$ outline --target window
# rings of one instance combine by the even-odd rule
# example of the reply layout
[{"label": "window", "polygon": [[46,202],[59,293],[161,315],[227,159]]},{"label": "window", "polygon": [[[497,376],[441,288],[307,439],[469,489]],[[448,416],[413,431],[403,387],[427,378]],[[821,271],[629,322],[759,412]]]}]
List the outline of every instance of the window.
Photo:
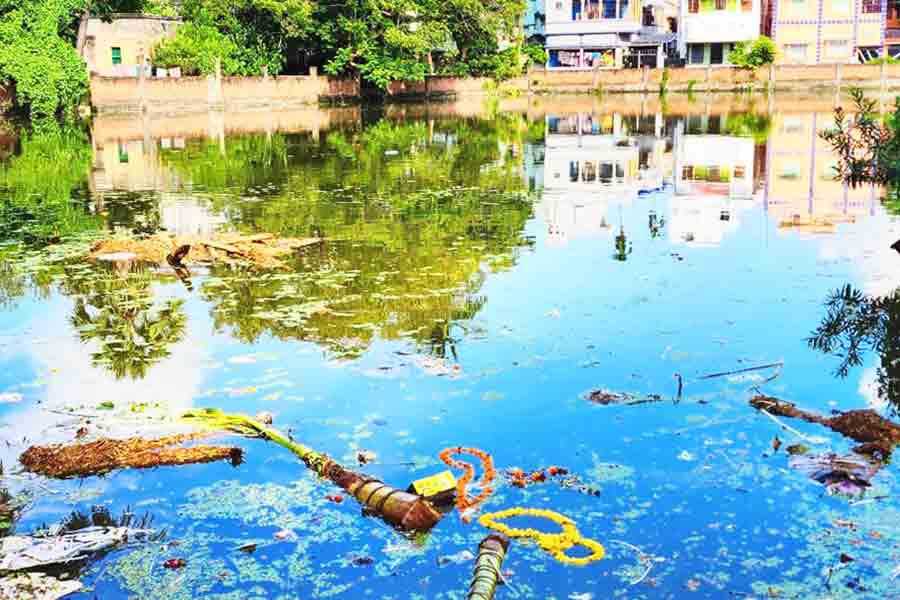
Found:
[{"label": "window", "polygon": [[701,44],[693,44],[689,45],[690,59],[691,64],[705,64],[705,45]]},{"label": "window", "polygon": [[693,180],[693,166],[689,165],[682,166],[682,180]]},{"label": "window", "polygon": [[122,56],[120,47],[111,47],[112,65],[118,65],[122,64]]},{"label": "window", "polygon": [[119,162],[124,164],[129,162],[129,158],[127,144],[120,142],[118,144],[118,158]]},{"label": "window", "polygon": [[789,180],[795,180],[800,178],[800,169],[798,165],[789,164],[782,167],[779,174],[779,178]]},{"label": "window", "polygon": [[847,58],[850,53],[850,45],[849,40],[826,40],[825,45],[825,55],[829,58]]},{"label": "window", "polygon": [[848,14],[850,11],[850,0],[831,0],[831,8],[833,13],[844,15]]},{"label": "window", "polygon": [[863,5],[863,13],[872,14],[877,14],[881,12],[881,0],[863,0],[862,7]]},{"label": "window", "polygon": [[699,13],[699,0],[688,0],[688,3],[689,13]]},{"label": "window", "polygon": [[560,9],[561,11],[563,7],[563,3],[561,1],[557,1],[555,4],[555,9],[559,11]]},{"label": "window", "polygon": [[715,0],[715,6],[716,10],[725,10],[726,6],[726,0]]},{"label": "window", "polygon": [[803,117],[785,117],[782,126],[782,133],[788,135],[798,135],[803,134],[805,129]]},{"label": "window", "polygon": [[571,182],[577,182],[579,177],[579,161],[570,161],[569,168],[569,177]]},{"label": "window", "polygon": [[734,179],[744,179],[746,171],[745,170],[745,166],[741,165],[736,165],[734,168]]},{"label": "window", "polygon": [[607,19],[617,19],[617,0],[603,0],[602,18]]},{"label": "window", "polygon": [[597,177],[597,171],[596,162],[592,161],[585,161],[582,174],[584,182],[592,182],[596,181]]},{"label": "window", "polygon": [[807,44],[788,44],[784,46],[785,57],[791,62],[798,63],[805,63],[807,56]]},{"label": "window", "polygon": [[753,8],[753,0],[741,0],[741,10],[745,12],[752,12]]},{"label": "window", "polygon": [[719,65],[723,63],[724,55],[724,49],[722,43],[714,43],[710,45],[710,64]]}]

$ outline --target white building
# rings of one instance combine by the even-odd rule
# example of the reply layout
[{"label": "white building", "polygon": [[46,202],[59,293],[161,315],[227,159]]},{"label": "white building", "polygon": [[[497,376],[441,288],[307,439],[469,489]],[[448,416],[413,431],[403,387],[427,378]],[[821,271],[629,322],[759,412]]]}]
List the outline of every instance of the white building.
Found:
[{"label": "white building", "polygon": [[676,126],[674,134],[674,182],[676,195],[690,195],[719,196],[733,198],[751,198],[754,193],[753,178],[756,153],[756,143],[753,138],[711,134],[684,134],[683,122]]},{"label": "white building", "polygon": [[727,55],[735,43],[754,40],[760,35],[761,17],[761,0],[679,0],[678,49],[688,66],[727,65]]},{"label": "white building", "polygon": [[667,46],[674,46],[675,34],[670,31],[678,10],[674,0],[547,0],[546,13],[546,46],[549,56],[548,67],[555,69],[584,69],[615,68],[625,66],[662,66]]},{"label": "white building", "polygon": [[[544,192],[537,210],[547,225],[547,239],[549,244],[560,245],[577,238],[615,235],[613,226],[618,219],[617,207],[630,202],[643,190],[658,188],[662,186],[665,139],[651,135],[631,135],[626,126],[626,119],[620,115],[571,114],[547,117],[544,160]],[[661,128],[661,114],[659,116],[657,129]]]}]

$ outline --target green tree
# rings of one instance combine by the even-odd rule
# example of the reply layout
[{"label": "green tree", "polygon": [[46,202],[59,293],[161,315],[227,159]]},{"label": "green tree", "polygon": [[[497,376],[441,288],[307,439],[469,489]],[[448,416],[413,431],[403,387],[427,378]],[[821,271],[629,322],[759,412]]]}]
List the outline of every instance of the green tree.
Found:
[{"label": "green tree", "polygon": [[[223,63],[228,60],[226,74],[260,75],[264,66],[270,74],[276,75],[283,72],[287,60],[299,54],[308,44],[315,29],[313,19],[314,3],[310,0],[184,0],[181,9],[182,14],[194,27],[185,30],[186,46],[199,45],[198,53],[208,56],[220,43]],[[212,28],[219,32],[219,37],[212,33]],[[176,40],[183,35],[180,31],[176,36]],[[208,65],[208,61],[200,64]]]},{"label": "green tree", "polygon": [[34,131],[24,133],[20,141],[20,151],[0,166],[0,239],[17,240],[35,245],[42,245],[60,240],[76,233],[98,229],[101,220],[89,211],[89,197],[87,182],[92,162],[92,148],[86,132],[74,126],[57,124],[52,122]]},{"label": "green tree", "polygon": [[94,365],[107,367],[117,378],[143,378],[151,366],[170,355],[169,347],[183,338],[186,322],[182,300],[170,299],[157,306],[153,298],[151,274],[144,270],[129,271],[120,273],[112,269],[69,270],[62,280],[63,292],[75,299],[70,322],[82,342],[98,344],[98,349],[91,353]]},{"label": "green tree", "polygon": [[[347,357],[361,354],[377,335],[385,339],[412,338],[423,350],[442,357],[454,354],[454,336],[485,304],[479,292],[489,270],[502,270],[513,264],[518,250],[530,244],[521,234],[532,209],[521,174],[522,143],[530,133],[524,118],[501,116],[496,121],[466,120],[404,123],[383,119],[363,128],[349,127],[323,134],[318,141],[300,135],[246,136],[227,141],[224,156],[214,144],[196,140],[183,151],[163,153],[162,160],[185,180],[208,189],[228,188],[232,193],[213,197],[213,210],[226,212],[241,230],[303,237],[320,231],[328,241],[298,254],[290,270],[274,272],[216,267],[200,291],[211,304],[214,324],[243,341],[254,341],[265,335],[318,342],[333,355]],[[262,193],[264,202],[242,201]]]},{"label": "green tree", "polygon": [[876,101],[865,98],[863,91],[854,87],[849,92],[855,106],[855,114],[848,114],[841,106],[834,109],[834,126],[820,133],[820,137],[830,145],[838,161],[835,171],[835,178],[853,187],[865,184],[884,185],[890,187],[895,203],[900,193],[900,110],[900,98],[896,99],[893,113],[882,119],[875,111]]},{"label": "green tree", "polygon": [[437,4],[427,0],[348,0],[322,6],[317,16],[319,24],[318,36],[326,53],[325,72],[334,75],[344,74],[357,75],[382,89],[395,80],[422,81],[429,70],[429,58],[434,50],[445,48],[452,53],[448,45],[450,31],[447,23],[435,9]]},{"label": "green tree", "polygon": [[771,39],[765,36],[760,36],[750,44],[746,42],[738,42],[732,48],[727,57],[728,62],[738,67],[752,69],[771,64],[777,59],[777,47]]},{"label": "green tree", "polygon": [[807,342],[811,348],[838,357],[839,362],[834,374],[842,378],[846,377],[852,368],[861,366],[866,355],[871,352],[876,353],[880,359],[876,377],[879,396],[888,401],[895,413],[900,415],[900,288],[888,296],[878,297],[867,296],[857,289],[848,285],[831,293],[825,302],[826,314]]},{"label": "green tree", "polygon": [[214,72],[217,59],[221,61],[222,74],[227,75],[239,75],[245,69],[240,60],[238,47],[236,43],[212,25],[190,22],[181,26],[174,37],[164,40],[153,49],[153,63],[158,66],[168,68],[177,67],[181,68],[183,75],[208,75]]}]

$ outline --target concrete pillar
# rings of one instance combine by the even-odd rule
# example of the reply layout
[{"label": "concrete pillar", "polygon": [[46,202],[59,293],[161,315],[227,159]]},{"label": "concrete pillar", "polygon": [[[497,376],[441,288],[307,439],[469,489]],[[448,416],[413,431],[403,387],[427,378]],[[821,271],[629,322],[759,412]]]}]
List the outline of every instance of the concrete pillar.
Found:
[{"label": "concrete pillar", "polygon": [[310,77],[317,77],[318,75],[318,71],[317,66],[310,66],[309,69],[309,73]]},{"label": "concrete pillar", "polygon": [[834,73],[834,86],[835,90],[834,95],[834,106],[838,106],[840,103],[841,86],[842,74],[842,67],[841,63],[836,63]]},{"label": "concrete pillar", "polygon": [[656,68],[663,68],[665,65],[664,60],[663,45],[661,44],[657,46]]},{"label": "concrete pillar", "polygon": [[144,57],[143,53],[139,53],[137,57],[138,94],[139,100],[139,107],[141,112],[146,111],[147,107],[146,92],[146,81],[145,83],[146,75],[144,65]]},{"label": "concrete pillar", "polygon": [[208,89],[208,104],[212,106],[218,106],[224,104],[224,99],[222,85],[221,60],[217,57],[215,64],[214,73],[207,77]]}]

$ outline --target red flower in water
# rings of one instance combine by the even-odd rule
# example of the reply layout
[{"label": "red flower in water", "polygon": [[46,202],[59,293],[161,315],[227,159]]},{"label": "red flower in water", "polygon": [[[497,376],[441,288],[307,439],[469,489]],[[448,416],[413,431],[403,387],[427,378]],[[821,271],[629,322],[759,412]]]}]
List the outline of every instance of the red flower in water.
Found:
[{"label": "red flower in water", "polygon": [[170,558],[164,562],[163,566],[168,569],[178,569],[182,568],[186,566],[186,561],[181,558]]},{"label": "red flower in water", "polygon": [[534,471],[529,477],[530,482],[542,482],[546,481],[546,475],[544,471],[540,470],[538,471]]},{"label": "red flower in water", "polygon": [[343,496],[339,495],[327,495],[326,499],[337,504],[339,504],[343,502]]}]

